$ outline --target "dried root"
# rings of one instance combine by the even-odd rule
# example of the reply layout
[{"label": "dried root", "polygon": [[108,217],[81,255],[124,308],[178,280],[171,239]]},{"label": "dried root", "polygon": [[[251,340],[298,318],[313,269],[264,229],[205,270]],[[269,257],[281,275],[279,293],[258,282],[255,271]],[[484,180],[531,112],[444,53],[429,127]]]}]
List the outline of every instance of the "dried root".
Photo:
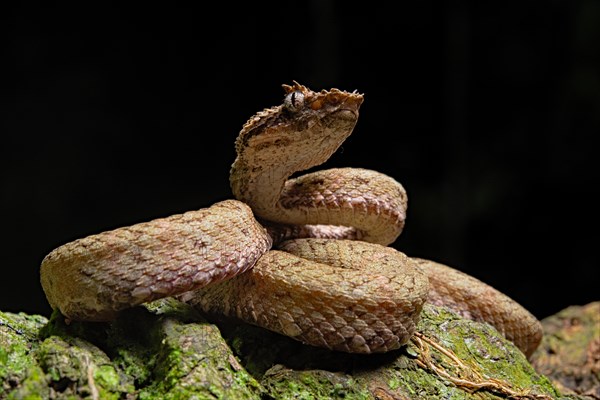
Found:
[{"label": "dried root", "polygon": [[[456,386],[470,393],[481,391],[488,391],[506,396],[511,399],[547,399],[552,400],[552,398],[546,395],[533,393],[529,390],[517,390],[513,389],[510,383],[499,379],[488,377],[481,373],[477,365],[469,365],[460,359],[450,350],[445,348],[438,343],[417,331],[411,340],[419,350],[418,356],[414,361],[422,368],[431,371],[440,377],[450,382]],[[448,362],[452,368],[450,371],[432,357],[431,348],[447,358]]]}]

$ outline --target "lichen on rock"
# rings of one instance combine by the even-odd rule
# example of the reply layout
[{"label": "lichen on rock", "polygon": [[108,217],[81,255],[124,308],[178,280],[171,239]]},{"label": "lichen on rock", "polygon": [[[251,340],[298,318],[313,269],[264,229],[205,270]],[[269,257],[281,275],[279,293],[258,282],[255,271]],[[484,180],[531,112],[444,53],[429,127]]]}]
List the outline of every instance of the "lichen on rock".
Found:
[{"label": "lichen on rock", "polygon": [[[375,399],[475,399],[522,398],[554,399],[561,397],[548,379],[536,373],[523,354],[511,343],[502,337],[489,325],[463,319],[450,311],[433,306],[426,306],[418,328],[420,338],[402,349],[391,353],[365,356],[330,352],[322,349],[309,348],[278,335],[266,334],[257,328],[243,326],[223,331],[229,340],[234,341],[243,363],[250,366],[273,397],[279,399],[305,398],[332,399],[334,393],[341,393],[338,398]],[[306,393],[312,393],[312,397],[295,397]],[[440,352],[438,348],[448,352],[452,357]],[[423,338],[437,347],[424,343]],[[270,364],[276,366],[265,369]]]},{"label": "lichen on rock", "polygon": [[61,315],[55,312],[49,321],[45,317],[0,312],[0,399],[241,399],[452,399],[491,399],[514,398],[547,399],[580,398],[576,394],[562,395],[548,378],[536,372],[522,353],[489,325],[466,320],[448,310],[432,306],[425,306],[418,328],[419,334],[404,348],[384,354],[360,355],[335,352],[306,345],[263,329],[229,320],[207,321],[190,306],[171,299],[165,299],[126,311],[113,323],[73,323],[66,325]]},{"label": "lichen on rock", "polygon": [[23,392],[34,393],[39,393],[40,399],[49,389],[44,379],[45,374],[32,355],[39,345],[38,332],[48,321],[45,317],[37,315],[28,315],[24,313],[8,313],[0,312],[0,399],[6,397],[10,394],[15,398],[24,397],[18,394]]},{"label": "lichen on rock", "polygon": [[[127,398],[152,399],[184,399],[188,398],[257,399],[262,389],[256,380],[241,367],[222,338],[217,327],[206,322],[190,308],[171,299],[149,307],[152,312],[142,306],[128,311],[112,323],[84,323],[76,322],[66,325],[61,315],[56,312],[49,321],[42,317],[7,313],[0,314],[1,343],[0,362],[0,376],[2,383],[0,399],[120,399]],[[29,320],[36,322],[24,324]]]}]

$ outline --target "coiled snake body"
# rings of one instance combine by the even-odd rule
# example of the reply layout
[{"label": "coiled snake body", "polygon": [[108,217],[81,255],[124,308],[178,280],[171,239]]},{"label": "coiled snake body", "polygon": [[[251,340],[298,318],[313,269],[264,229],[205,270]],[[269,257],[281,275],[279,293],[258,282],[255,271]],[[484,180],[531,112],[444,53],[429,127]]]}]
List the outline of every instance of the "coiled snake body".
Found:
[{"label": "coiled snake body", "polygon": [[324,163],[351,133],[357,121],[363,95],[337,90],[314,92],[301,84],[283,85],[286,94],[283,104],[257,113],[243,127],[236,141],[236,156],[229,179],[236,200],[225,200],[207,208],[114,230],[76,240],[57,248],[46,256],[41,265],[41,281],[49,303],[68,319],[100,321],[113,319],[123,309],[166,296],[177,296],[207,312],[233,316],[315,346],[355,353],[383,352],[399,348],[412,337],[421,309],[426,301],[445,305],[470,318],[489,322],[529,356],[538,345],[542,334],[540,322],[527,311],[506,296],[487,285],[456,270],[431,261],[411,258],[388,246],[399,236],[405,221],[407,198],[403,187],[391,177],[370,170],[347,168],[324,170],[289,179],[294,173]]}]

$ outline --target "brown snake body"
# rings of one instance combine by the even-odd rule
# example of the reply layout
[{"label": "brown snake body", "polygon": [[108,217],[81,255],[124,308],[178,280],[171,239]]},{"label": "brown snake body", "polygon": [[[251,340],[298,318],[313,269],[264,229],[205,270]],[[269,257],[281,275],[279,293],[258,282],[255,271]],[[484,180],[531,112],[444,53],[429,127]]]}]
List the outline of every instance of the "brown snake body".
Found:
[{"label": "brown snake body", "polygon": [[284,86],[286,96],[283,104],[257,113],[243,127],[236,141],[237,158],[232,166],[230,178],[233,193],[237,200],[225,200],[207,208],[97,234],[60,246],[45,257],[41,266],[41,282],[50,304],[70,320],[111,320],[123,309],[166,296],[177,296],[207,312],[236,317],[312,345],[354,353],[376,353],[400,348],[413,335],[420,312],[426,301],[447,306],[469,318],[489,322],[529,356],[537,346],[542,336],[541,326],[535,317],[511,299],[487,285],[454,269],[427,260],[413,259],[387,245],[396,239],[404,226],[407,198],[403,187],[392,178],[374,171],[350,168],[323,170],[290,179],[293,174],[325,162],[351,133],[357,121],[363,95],[337,90],[314,92],[298,83]]}]

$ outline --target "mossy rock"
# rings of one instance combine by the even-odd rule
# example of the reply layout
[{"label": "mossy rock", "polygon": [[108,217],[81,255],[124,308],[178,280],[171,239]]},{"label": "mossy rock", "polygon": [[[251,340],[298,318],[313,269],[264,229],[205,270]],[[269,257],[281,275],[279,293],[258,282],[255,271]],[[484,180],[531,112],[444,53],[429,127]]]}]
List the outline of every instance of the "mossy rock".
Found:
[{"label": "mossy rock", "polygon": [[532,363],[537,371],[548,376],[562,392],[576,394],[588,399],[600,399],[600,301],[580,306],[571,306],[550,317],[545,318],[542,322],[545,334],[539,347],[532,357]]},{"label": "mossy rock", "polygon": [[249,325],[227,321],[208,322],[189,306],[170,299],[159,301],[124,312],[114,323],[73,323],[66,326],[61,315],[55,312],[49,321],[45,317],[10,313],[0,313],[0,399],[338,399],[483,399],[528,398],[544,399],[581,398],[574,395],[562,396],[548,378],[537,373],[518,349],[504,339],[489,325],[465,320],[445,309],[426,306],[419,327],[419,336],[404,348],[390,353],[370,356],[345,354],[307,346],[286,337]]},{"label": "mossy rock", "polygon": [[204,321],[195,311],[183,304],[170,300],[147,307],[141,307],[127,311],[114,323],[73,323],[66,326],[61,315],[55,312],[50,321],[38,316],[35,324],[22,328],[26,320],[33,318],[22,314],[0,313],[0,329],[2,333],[2,349],[19,348],[18,357],[0,358],[0,375],[5,383],[0,388],[0,399],[208,399],[257,399],[262,395],[262,387],[239,363],[221,336],[217,327]]}]

